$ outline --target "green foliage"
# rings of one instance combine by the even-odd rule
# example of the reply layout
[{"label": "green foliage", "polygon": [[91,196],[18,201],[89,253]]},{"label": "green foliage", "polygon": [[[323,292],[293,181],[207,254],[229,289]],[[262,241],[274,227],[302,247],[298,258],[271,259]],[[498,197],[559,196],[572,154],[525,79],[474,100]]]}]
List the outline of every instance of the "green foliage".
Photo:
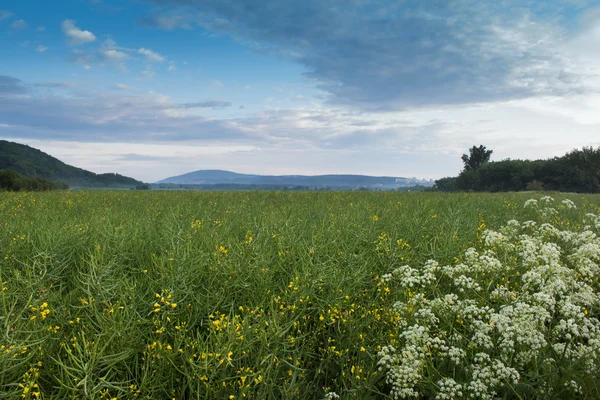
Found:
[{"label": "green foliage", "polygon": [[526,189],[528,191],[542,191],[544,190],[543,185],[542,183],[537,181],[538,180],[533,180],[527,184]]},{"label": "green foliage", "polygon": [[133,179],[117,174],[112,173],[98,174],[68,165],[53,157],[34,148],[20,144],[3,140],[0,140],[0,170],[13,170],[25,176],[42,178],[54,181],[63,181],[72,186],[87,187],[133,187],[143,183]]},{"label": "green foliage", "polygon": [[63,182],[55,182],[45,179],[34,177],[32,178],[23,176],[12,170],[0,170],[0,190],[13,191],[46,191],[60,189],[68,189],[69,187],[67,183]]},{"label": "green foliage", "polygon": [[434,190],[438,191],[453,192],[458,190],[457,183],[457,178],[453,177],[446,177],[438,180],[436,180],[435,185],[433,189]]},{"label": "green foliage", "polygon": [[544,190],[555,191],[589,193],[600,193],[600,148],[585,147],[581,150],[574,150],[561,157],[557,157],[545,160],[506,160],[495,162],[487,162],[475,169],[471,168],[463,170],[457,178],[446,178],[436,181],[436,189],[443,191],[481,191],[498,192],[532,190],[538,190],[541,186]]},{"label": "green foliage", "polygon": [[485,146],[481,145],[479,147],[473,146],[469,151],[469,155],[463,154],[461,158],[464,164],[464,170],[467,171],[472,170],[476,170],[482,165],[488,162],[493,152],[492,150],[487,150]]},{"label": "green foliage", "polygon": [[[176,399],[242,399],[323,399],[328,392],[336,392],[343,398],[371,399],[388,397],[390,389],[377,365],[381,346],[399,340],[398,316],[391,309],[408,295],[381,282],[382,275],[401,265],[419,266],[431,258],[453,266],[468,247],[481,247],[483,229],[499,227],[508,219],[528,216],[521,204],[529,195],[366,192],[230,192],[134,191],[81,191],[38,193],[0,193],[0,398],[26,398],[63,399],[67,398]],[[598,212],[599,196],[581,196],[569,223],[582,226],[585,212]]]}]

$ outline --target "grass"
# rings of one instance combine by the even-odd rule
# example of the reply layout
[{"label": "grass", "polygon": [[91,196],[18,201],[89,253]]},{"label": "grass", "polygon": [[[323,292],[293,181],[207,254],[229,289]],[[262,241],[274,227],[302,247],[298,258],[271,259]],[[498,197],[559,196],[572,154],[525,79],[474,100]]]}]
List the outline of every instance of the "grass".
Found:
[{"label": "grass", "polygon": [[[220,192],[80,192],[0,194],[0,398],[191,399],[323,398],[331,391],[344,398],[389,398],[390,389],[384,371],[378,371],[379,351],[399,334],[398,317],[391,307],[406,295],[382,283],[381,276],[405,264],[417,268],[431,258],[442,264],[455,264],[468,247],[481,248],[483,230],[499,228],[512,218],[522,220],[530,211],[522,207],[531,194],[351,193]],[[580,226],[585,212],[599,213],[600,195],[556,195],[556,199],[572,198],[579,207],[561,225]]]}]

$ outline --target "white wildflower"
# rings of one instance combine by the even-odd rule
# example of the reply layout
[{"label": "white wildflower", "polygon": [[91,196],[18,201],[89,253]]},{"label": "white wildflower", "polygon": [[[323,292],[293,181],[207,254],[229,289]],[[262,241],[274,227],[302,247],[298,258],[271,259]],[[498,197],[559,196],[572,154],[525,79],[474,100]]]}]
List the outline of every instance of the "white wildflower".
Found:
[{"label": "white wildflower", "polygon": [[567,209],[575,209],[577,208],[575,204],[572,200],[568,199],[565,199],[561,201],[561,204],[565,205]]},{"label": "white wildflower", "polygon": [[[386,380],[392,386],[391,393],[393,399],[420,397],[442,399],[464,398],[493,399],[506,393],[510,384],[527,383],[540,395],[551,397],[560,392],[574,398],[589,395],[589,390],[583,383],[596,376],[600,365],[600,323],[597,312],[600,307],[600,239],[594,229],[600,229],[600,218],[594,214],[586,214],[591,226],[582,228],[580,224],[572,224],[573,230],[561,230],[548,222],[527,221],[523,223],[512,220],[496,231],[486,230],[483,236],[485,246],[481,253],[471,247],[464,252],[461,264],[441,266],[432,259],[419,269],[403,265],[389,276],[411,290],[405,301],[398,301],[392,308],[402,322],[397,339],[399,348],[385,345],[379,353],[379,368],[386,371]],[[561,211],[577,208],[573,202],[563,200],[556,209],[547,206],[555,200],[545,195],[539,202],[544,205],[537,217],[541,221]],[[532,364],[546,373],[533,382],[528,379]],[[564,372],[567,380],[563,387],[557,387],[555,377]],[[527,201],[525,207],[537,207],[538,202],[533,199]],[[435,371],[437,382],[432,382],[431,371]]]},{"label": "white wildflower", "polygon": [[538,204],[538,201],[534,199],[528,199],[524,204],[524,208],[537,208]]},{"label": "white wildflower", "polygon": [[483,234],[484,243],[488,246],[492,247],[503,242],[505,239],[504,235],[502,233],[493,231],[491,230],[485,230]]},{"label": "white wildflower", "polygon": [[444,378],[436,383],[439,385],[439,391],[435,399],[442,400],[453,399],[458,398],[462,398],[463,394],[461,385],[457,383],[454,379],[450,378]]}]

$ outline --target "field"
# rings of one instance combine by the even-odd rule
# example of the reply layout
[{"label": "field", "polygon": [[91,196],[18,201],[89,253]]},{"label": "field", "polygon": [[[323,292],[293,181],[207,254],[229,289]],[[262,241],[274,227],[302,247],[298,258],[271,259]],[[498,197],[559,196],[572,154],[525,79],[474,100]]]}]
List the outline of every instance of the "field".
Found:
[{"label": "field", "polygon": [[599,283],[600,241],[595,236],[600,227],[600,196],[552,194],[553,200],[534,194],[347,193],[343,192],[80,192],[0,194],[0,398],[179,399],[305,399],[421,397],[428,398],[600,398],[598,366],[600,362]]}]

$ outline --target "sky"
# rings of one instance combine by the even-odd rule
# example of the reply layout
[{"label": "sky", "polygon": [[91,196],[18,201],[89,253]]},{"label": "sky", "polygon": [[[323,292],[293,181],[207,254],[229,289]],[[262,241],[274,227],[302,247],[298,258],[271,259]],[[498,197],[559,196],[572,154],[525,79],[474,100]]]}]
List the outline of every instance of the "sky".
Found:
[{"label": "sky", "polygon": [[462,167],[460,156],[472,146],[482,144],[493,150],[492,160],[550,158],[584,146],[600,146],[600,1],[594,0],[98,0],[0,0],[0,137],[41,149],[67,163],[99,173],[115,172],[149,182],[200,169],[223,169],[243,173],[283,175],[345,173],[434,179],[458,174]]}]

